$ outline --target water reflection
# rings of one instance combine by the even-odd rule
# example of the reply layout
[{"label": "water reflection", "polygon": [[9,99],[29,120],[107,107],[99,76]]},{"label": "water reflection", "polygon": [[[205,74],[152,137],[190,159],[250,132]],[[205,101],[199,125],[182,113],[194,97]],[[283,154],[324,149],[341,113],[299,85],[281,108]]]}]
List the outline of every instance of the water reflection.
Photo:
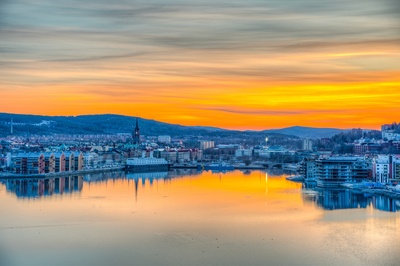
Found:
[{"label": "water reflection", "polygon": [[55,178],[39,179],[13,179],[3,180],[2,182],[6,187],[7,192],[15,194],[19,198],[37,198],[55,195],[59,195],[76,193],[81,191],[83,187],[83,176],[72,176],[70,177]]},{"label": "water reflection", "polygon": [[193,175],[200,174],[196,170],[190,169],[174,169],[173,171],[142,173],[138,173],[130,172],[126,173],[123,171],[110,172],[94,173],[81,176],[75,176],[56,178],[36,178],[32,179],[28,178],[12,179],[2,180],[1,182],[6,188],[7,192],[14,194],[19,198],[32,198],[32,199],[57,195],[77,193],[81,192],[85,183],[98,183],[112,181],[119,179],[123,179],[134,180],[137,194],[139,181],[144,186],[148,180],[151,186],[155,180],[170,180],[182,176]]},{"label": "water reflection", "polygon": [[400,200],[398,200],[383,196],[373,196],[372,200],[372,204],[374,208],[385,211],[393,212],[400,211]]},{"label": "water reflection", "polygon": [[[11,179],[0,181],[6,188],[6,192],[16,195],[19,199],[49,197],[55,195],[60,195],[78,193],[82,191],[85,182],[89,185],[92,183],[106,183],[110,181],[125,180],[134,182],[135,196],[137,202],[139,188],[144,190],[147,183],[151,187],[156,182],[169,182],[175,178],[200,175],[204,175],[203,173],[192,169],[174,169],[173,171],[165,172],[155,172],[145,173],[125,172],[121,171],[90,174],[82,176],[74,176],[58,178],[34,179]],[[302,201],[315,203],[319,207],[325,210],[350,209],[364,209],[371,206],[375,209],[390,212],[395,212],[400,210],[400,200],[387,197],[363,193],[359,191],[346,189],[320,188],[316,187],[316,182],[303,183]],[[220,183],[224,175],[226,176],[228,184],[233,182],[232,177],[238,175],[234,173],[211,173],[212,176],[218,176]],[[269,183],[269,177],[282,176],[283,172],[278,173],[274,172],[263,173],[259,172],[261,178],[265,178],[265,184]],[[270,184],[265,186],[265,193],[268,193],[268,186],[274,187],[277,183],[276,180]],[[251,172],[240,173],[244,176],[250,176]],[[249,180],[244,182],[251,182]]]},{"label": "water reflection", "polygon": [[117,171],[115,172],[105,172],[88,174],[84,175],[84,181],[89,183],[96,182],[106,182],[110,180],[121,179],[125,178],[125,173],[122,171]]},{"label": "water reflection", "polygon": [[[286,175],[276,175],[272,172],[254,171],[248,174],[237,171],[225,173],[181,171],[164,173],[107,173],[80,177],[81,185],[74,196],[66,192],[75,187],[77,176],[64,181],[64,189],[59,179],[35,181],[35,195],[39,194],[39,182],[44,183],[40,193],[54,195],[32,200],[16,200],[28,187],[17,190],[17,182],[28,182],[28,180],[9,180],[0,185],[0,237],[0,265],[10,265],[238,265],[361,265],[374,264],[397,265],[400,260],[398,240],[400,236],[400,213],[382,212],[376,209],[397,210],[399,205],[394,201],[386,198],[352,193],[344,190],[318,190],[312,184],[302,189],[302,184],[286,180]],[[324,210],[323,206],[334,206],[335,211]],[[64,196],[54,196],[57,188]],[[339,200],[354,201],[349,206]],[[135,189],[139,191],[138,199],[135,203]],[[354,208],[338,212],[339,208]]]},{"label": "water reflection", "polygon": [[337,188],[320,188],[316,187],[316,182],[311,182],[309,183],[303,183],[303,200],[310,202],[315,202],[320,207],[326,210],[365,208],[372,206],[376,209],[389,212],[395,212],[400,210],[400,200],[393,199],[385,196],[382,196],[367,194],[360,191]]},{"label": "water reflection", "polygon": [[135,201],[137,202],[138,199],[139,183],[141,183],[141,186],[144,188],[147,180],[150,184],[150,186],[153,186],[154,181],[161,181],[159,180],[169,181],[171,180],[179,177],[199,175],[201,172],[198,171],[194,169],[173,169],[172,171],[156,172],[136,172],[138,173],[132,172],[127,172],[125,177],[129,180],[128,181],[132,180],[134,181],[135,193]]}]

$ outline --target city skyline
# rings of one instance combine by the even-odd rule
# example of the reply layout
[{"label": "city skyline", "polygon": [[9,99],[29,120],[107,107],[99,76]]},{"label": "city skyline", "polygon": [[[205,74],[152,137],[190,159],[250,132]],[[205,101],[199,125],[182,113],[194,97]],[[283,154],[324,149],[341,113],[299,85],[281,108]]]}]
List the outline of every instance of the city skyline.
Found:
[{"label": "city skyline", "polygon": [[123,1],[90,3],[77,0],[61,3],[44,0],[34,3],[24,0],[0,2],[0,50],[0,112],[46,115],[121,114],[188,126],[212,126],[221,128],[242,130],[251,129],[257,130],[298,126],[330,128],[352,128],[379,129],[380,125],[397,121],[400,103],[400,34],[399,4],[396,0],[372,1],[333,1],[325,2],[308,0],[292,1],[206,1],[188,3],[179,0],[163,1]]}]

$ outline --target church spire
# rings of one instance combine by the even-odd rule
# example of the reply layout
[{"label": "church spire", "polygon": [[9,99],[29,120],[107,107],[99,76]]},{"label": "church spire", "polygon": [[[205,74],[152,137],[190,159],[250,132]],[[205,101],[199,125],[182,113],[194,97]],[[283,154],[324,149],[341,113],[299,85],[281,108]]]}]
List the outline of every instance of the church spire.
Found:
[{"label": "church spire", "polygon": [[136,118],[136,124],[133,134],[132,139],[133,137],[133,144],[140,144],[140,131],[138,123],[138,118]]}]

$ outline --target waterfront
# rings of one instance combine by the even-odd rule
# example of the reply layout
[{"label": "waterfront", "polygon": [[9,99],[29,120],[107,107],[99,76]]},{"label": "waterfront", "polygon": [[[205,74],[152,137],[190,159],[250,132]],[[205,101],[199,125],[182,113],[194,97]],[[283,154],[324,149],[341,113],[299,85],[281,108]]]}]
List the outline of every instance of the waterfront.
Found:
[{"label": "waterfront", "polygon": [[177,170],[170,172],[127,174],[122,172],[97,174],[65,178],[26,180],[5,180],[0,182],[0,265],[216,265],[282,265],[299,264],[358,265],[375,264],[396,265],[400,260],[400,242],[400,201],[381,196],[366,195],[343,189],[317,189],[311,184],[306,185],[285,180],[286,176],[278,172],[246,171],[236,171],[224,173],[198,172],[190,170]]}]

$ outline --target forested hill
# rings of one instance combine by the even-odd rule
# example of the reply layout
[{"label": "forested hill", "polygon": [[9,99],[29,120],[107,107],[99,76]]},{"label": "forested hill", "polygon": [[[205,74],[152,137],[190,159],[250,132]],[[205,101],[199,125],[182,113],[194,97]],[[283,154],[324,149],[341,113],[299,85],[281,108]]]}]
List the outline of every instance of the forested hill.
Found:
[{"label": "forested hill", "polygon": [[[127,133],[131,133],[136,123],[136,117],[110,114],[94,115],[68,116],[47,116],[0,113],[0,136],[4,137],[10,135],[10,122],[13,118],[13,127],[14,135],[25,135],[29,134],[33,135],[68,134],[104,134]],[[209,136],[247,138],[257,137],[263,138],[267,135],[263,132],[249,131],[240,131],[228,130],[210,127],[192,126],[185,126],[160,122],[153,120],[138,118],[140,130],[141,134],[155,136],[159,135],[184,136],[188,136],[192,135],[199,136]],[[268,135],[287,137],[287,135],[276,133],[272,133]]]},{"label": "forested hill", "polygon": [[[91,115],[69,116],[47,116],[0,113],[0,136],[3,137],[10,135],[10,123],[12,118],[14,135],[25,135],[30,134],[34,135],[67,134],[104,134],[127,133],[132,132],[136,122],[136,117],[111,114]],[[315,128],[295,126],[287,128],[258,131],[243,131],[227,130],[213,127],[191,126],[185,126],[165,123],[153,120],[139,118],[139,123],[141,134],[155,136],[159,135],[184,136],[192,135],[199,136],[209,136],[247,138],[257,137],[264,138],[267,136],[287,137],[292,136],[303,138],[314,138],[331,137],[346,130],[331,128]]]}]

